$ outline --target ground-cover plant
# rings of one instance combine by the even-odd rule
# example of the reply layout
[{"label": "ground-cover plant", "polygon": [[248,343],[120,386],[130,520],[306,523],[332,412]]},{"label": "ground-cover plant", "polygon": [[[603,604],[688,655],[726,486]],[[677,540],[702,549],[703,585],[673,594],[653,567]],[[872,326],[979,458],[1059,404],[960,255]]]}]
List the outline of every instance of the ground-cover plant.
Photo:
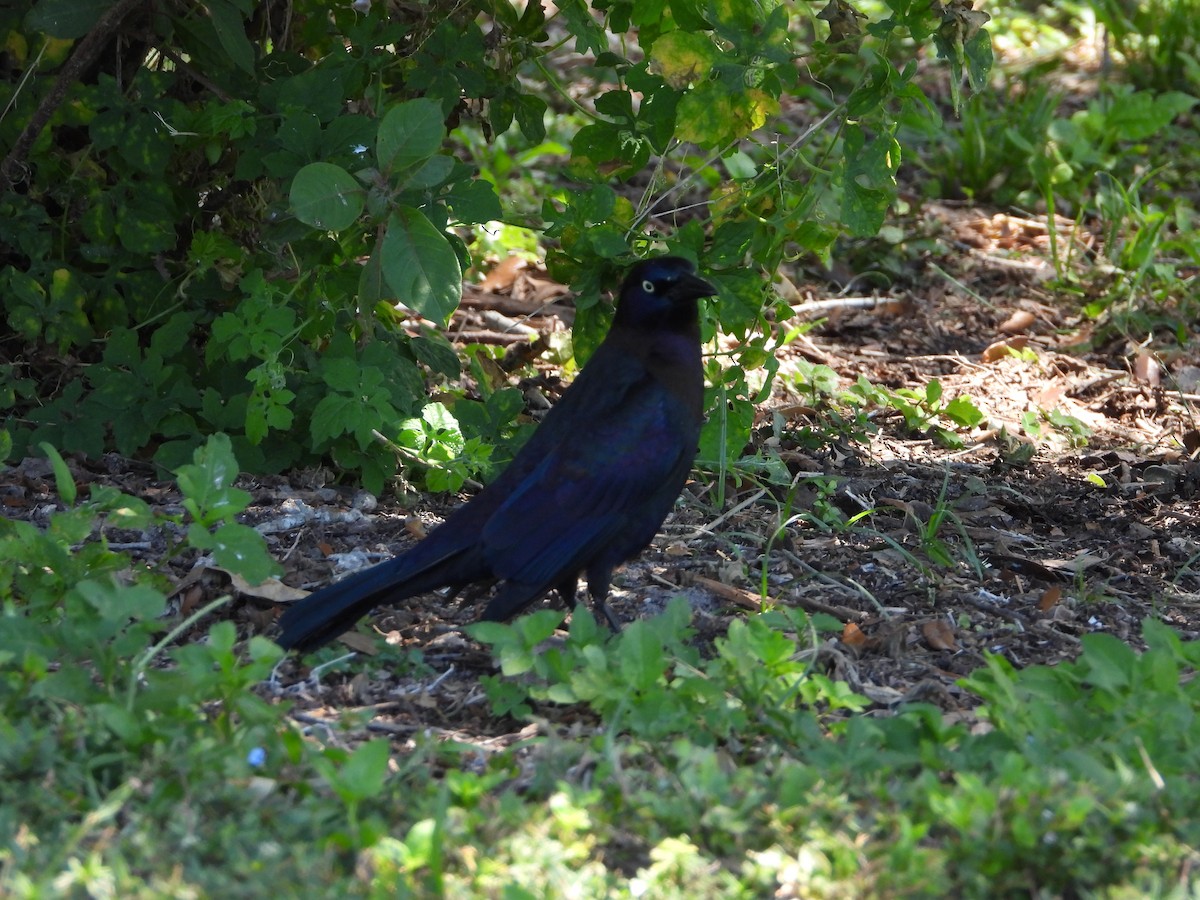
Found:
[{"label": "ground-cover plant", "polygon": [[351,895],[490,893],[560,896],[586,883],[597,891],[758,897],[767,892],[993,896],[1029,890],[1161,890],[1196,860],[1195,788],[1198,647],[1156,622],[1145,623],[1143,654],[1106,635],[1085,636],[1078,661],[1019,671],[999,655],[964,683],[985,705],[954,722],[929,705],[880,708],[829,675],[823,644],[842,623],[780,607],[735,622],[706,655],[697,651],[689,606],[679,598],[658,618],[639,621],[612,637],[581,609],[565,634],[556,632],[562,614],[543,610],[509,625],[479,624],[469,630],[492,648],[500,673],[484,684],[496,715],[540,724],[537,738],[485,754],[475,744],[416,735],[406,745],[370,734],[357,711],[303,737],[268,682],[279,651],[259,636],[240,642],[230,622],[217,623],[203,640],[175,647],[173,639],[213,609],[181,622],[160,618],[167,602],[158,579],[107,547],[104,534],[169,527],[187,552],[211,552],[229,568],[257,578],[266,562],[255,534],[232,521],[247,499],[230,484],[236,466],[226,441],[213,440],[177,475],[187,518],[156,519],[136,500],[96,486],[81,500],[60,457],[51,451],[63,504],[44,530],[1,522],[0,740],[0,889],[14,898],[67,893],[193,896],[315,890]]}]

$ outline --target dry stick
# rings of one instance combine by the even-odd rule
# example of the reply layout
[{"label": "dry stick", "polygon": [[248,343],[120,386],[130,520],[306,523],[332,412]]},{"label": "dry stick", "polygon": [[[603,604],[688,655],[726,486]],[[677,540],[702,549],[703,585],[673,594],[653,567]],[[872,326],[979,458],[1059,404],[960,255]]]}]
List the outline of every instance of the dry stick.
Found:
[{"label": "dry stick", "polygon": [[452,342],[461,344],[469,343],[506,346],[519,343],[530,343],[530,335],[517,332],[503,332],[478,330],[468,331],[464,330],[459,332],[450,332],[446,335]]},{"label": "dry stick", "polygon": [[115,34],[128,14],[144,4],[140,0],[121,0],[100,17],[89,33],[80,41],[49,92],[43,99],[8,154],[0,164],[0,181],[11,187],[24,180],[25,159],[31,147],[65,97],[69,88],[98,57],[110,38]]},{"label": "dry stick", "polygon": [[836,309],[867,309],[902,302],[897,298],[885,296],[881,297],[841,297],[824,300],[807,302],[791,307],[793,316],[815,317]]},{"label": "dry stick", "polygon": [[172,49],[162,44],[155,35],[148,34],[140,36],[143,40],[175,65],[177,69],[204,87],[220,100],[227,103],[232,102],[233,98],[211,80],[181,57]]}]

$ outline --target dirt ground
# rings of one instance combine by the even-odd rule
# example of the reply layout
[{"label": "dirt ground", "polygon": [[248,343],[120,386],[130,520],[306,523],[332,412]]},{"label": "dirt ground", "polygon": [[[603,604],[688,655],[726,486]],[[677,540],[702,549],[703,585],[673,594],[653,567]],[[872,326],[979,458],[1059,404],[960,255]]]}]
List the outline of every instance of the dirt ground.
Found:
[{"label": "dirt ground", "polygon": [[[1189,639],[1200,637],[1200,479],[1197,371],[1187,359],[1150,356],[1123,339],[1101,339],[1093,324],[1049,292],[1045,223],[937,204],[909,224],[957,251],[937,259],[912,253],[888,291],[859,291],[846,273],[793,271],[780,286],[800,317],[825,316],[818,325],[786,348],[778,387],[758,416],[754,442],[781,457],[795,478],[790,488],[729,477],[720,507],[714,478],[697,475],[651,549],[618,573],[610,606],[623,621],[654,614],[676,595],[688,597],[703,648],[725,632],[730,621],[768,602],[836,618],[842,630],[823,645],[817,662],[885,711],[908,699],[933,702],[952,715],[968,714],[974,700],[955,682],[982,664],[984,651],[1002,654],[1018,666],[1055,663],[1078,653],[1081,636],[1104,631],[1138,646],[1142,619],[1158,617]],[[526,736],[534,726],[491,716],[478,679],[494,671],[488,652],[461,633],[480,606],[431,595],[369,617],[380,640],[350,634],[341,644],[351,659],[315,672],[303,660],[286,662],[270,692],[293,699],[299,724],[331,733],[322,726],[353,712],[367,732],[392,734],[400,743],[419,730],[495,748]],[[262,529],[290,587],[311,591],[344,570],[388,558],[432,527],[460,498],[379,499],[319,484],[320,474],[242,480],[255,499],[247,520]],[[841,436],[815,444],[811,436],[838,434],[830,407],[792,384],[805,362],[829,366],[847,388],[861,375],[877,386],[919,390],[936,376],[947,401],[965,394],[987,418],[949,450],[884,406],[864,408],[865,418]],[[496,269],[481,287],[471,287],[452,330],[457,339],[508,341],[503,325],[514,318],[543,335],[569,328],[569,293],[536,270],[512,262]],[[292,591],[244,589],[200,560],[192,569],[176,568],[175,612],[187,612],[232,589],[238,599],[224,610],[246,635],[268,634]],[[95,463],[70,461],[79,482],[110,483],[163,509],[178,509],[178,494],[143,464],[111,456]],[[46,461],[30,459],[0,475],[8,516],[40,521],[58,503]],[[1022,435],[1022,415],[1031,410],[1065,415],[1037,441]],[[152,561],[166,549],[161,535],[115,546]],[[398,664],[388,647],[423,649],[426,670]],[[851,295],[871,298],[839,309],[807,305]],[[849,529],[828,524],[866,513]],[[1004,345],[1029,350],[1024,360],[1004,351]]]}]

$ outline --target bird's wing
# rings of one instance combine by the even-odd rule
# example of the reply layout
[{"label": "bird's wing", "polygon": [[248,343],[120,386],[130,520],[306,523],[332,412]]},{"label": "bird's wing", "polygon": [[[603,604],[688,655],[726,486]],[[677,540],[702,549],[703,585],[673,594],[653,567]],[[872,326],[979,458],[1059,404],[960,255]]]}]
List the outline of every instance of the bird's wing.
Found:
[{"label": "bird's wing", "polygon": [[696,423],[674,394],[647,376],[620,393],[618,402],[605,403],[588,421],[577,420],[578,428],[561,434],[556,444],[540,448],[545,454],[490,518],[482,533],[482,550],[495,576],[548,590],[587,566],[604,547],[629,528],[652,532],[661,522],[644,523],[638,520],[664,506],[660,494],[678,491],[680,472],[685,473],[695,452]]}]

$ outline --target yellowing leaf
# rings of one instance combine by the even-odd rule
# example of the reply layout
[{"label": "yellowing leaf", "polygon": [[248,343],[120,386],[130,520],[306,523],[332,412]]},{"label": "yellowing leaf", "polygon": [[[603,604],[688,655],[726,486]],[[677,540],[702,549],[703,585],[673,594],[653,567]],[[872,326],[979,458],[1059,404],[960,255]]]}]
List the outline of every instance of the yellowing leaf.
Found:
[{"label": "yellowing leaf", "polygon": [[672,88],[681,89],[703,80],[713,66],[719,52],[710,38],[703,34],[675,31],[664,35],[654,42],[650,54],[650,71],[661,76]]},{"label": "yellowing leaf", "polygon": [[707,82],[697,86],[681,99],[677,118],[679,138],[704,146],[717,146],[747,135],[764,124],[768,118],[778,112],[779,106],[775,99],[761,90],[751,89],[735,94],[714,83]]},{"label": "yellowing leaf", "polygon": [[741,103],[737,105],[738,120],[742,127],[738,136],[743,136],[763,126],[769,118],[779,113],[780,109],[778,100],[765,92],[757,89],[750,89],[745,92]]}]

